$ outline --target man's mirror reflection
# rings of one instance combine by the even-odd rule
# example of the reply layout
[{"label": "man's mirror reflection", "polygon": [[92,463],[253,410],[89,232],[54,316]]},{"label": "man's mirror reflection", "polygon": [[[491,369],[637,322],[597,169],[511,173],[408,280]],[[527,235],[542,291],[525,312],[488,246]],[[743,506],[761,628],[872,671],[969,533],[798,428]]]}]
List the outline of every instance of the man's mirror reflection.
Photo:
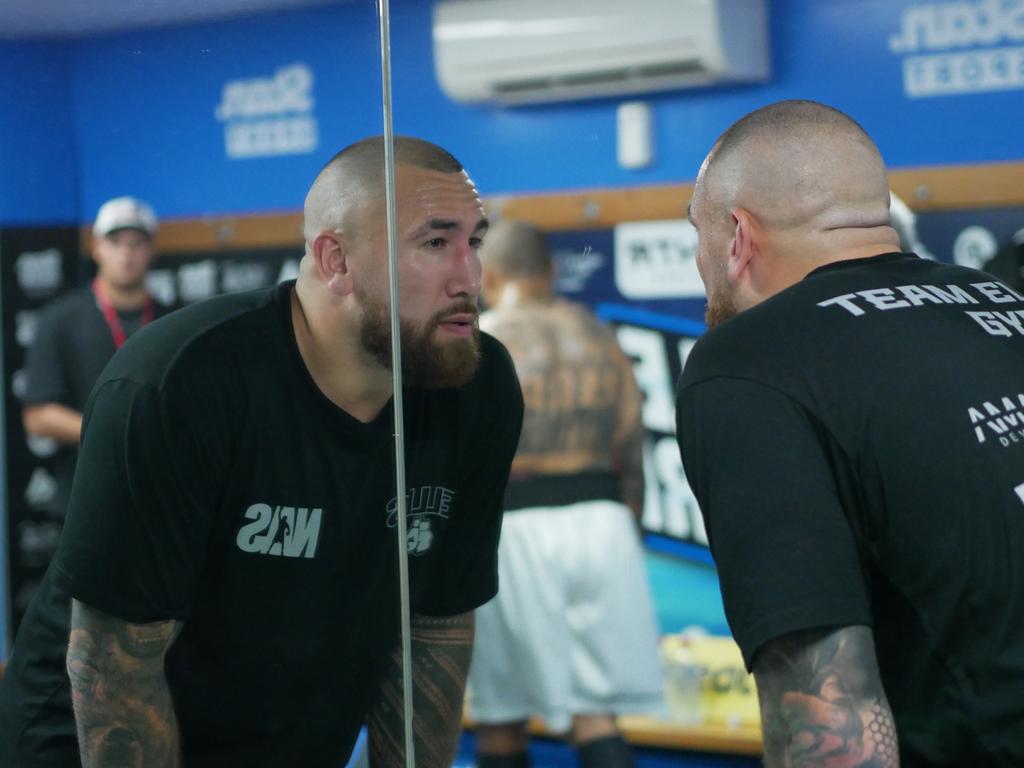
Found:
[{"label": "man's mirror reflection", "polygon": [[[714,0],[561,1],[395,0],[391,5],[398,306],[389,297],[377,4],[283,0],[241,10],[221,0],[198,12],[157,0],[147,16],[103,0],[87,18],[15,0],[0,13],[0,70],[19,85],[0,98],[0,219],[7,479],[0,693],[0,766],[405,765],[397,558],[408,564],[416,766],[881,765],[1024,765],[1024,605],[1020,367],[1024,304],[1021,168],[1015,13],[1006,3]],[[391,357],[392,311],[401,329],[407,540],[398,542]]]}]

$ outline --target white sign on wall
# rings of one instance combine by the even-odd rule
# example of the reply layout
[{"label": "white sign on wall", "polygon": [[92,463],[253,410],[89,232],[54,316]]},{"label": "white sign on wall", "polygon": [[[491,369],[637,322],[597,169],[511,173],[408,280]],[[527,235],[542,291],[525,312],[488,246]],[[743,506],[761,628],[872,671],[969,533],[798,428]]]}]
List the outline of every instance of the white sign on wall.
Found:
[{"label": "white sign on wall", "polygon": [[622,295],[631,299],[646,299],[702,297],[706,294],[696,266],[697,232],[687,220],[665,220],[661,221],[622,223],[614,229],[615,275],[616,286]]},{"label": "white sign on wall", "polygon": [[584,291],[590,278],[605,265],[607,258],[604,253],[592,250],[588,245],[584,250],[556,250],[552,255],[556,265],[555,289],[560,293],[572,294]]},{"label": "white sign on wall", "polygon": [[902,13],[900,31],[889,38],[889,48],[894,54],[903,55],[903,71],[904,91],[908,97],[919,98],[988,91],[1024,89],[1024,0],[962,0],[961,1],[909,5]]},{"label": "white sign on wall", "polygon": [[60,250],[56,248],[49,248],[44,250],[35,252],[31,251],[25,252],[17,256],[14,267],[19,288],[26,296],[33,297],[51,296],[64,282],[63,267],[63,258]]},{"label": "white sign on wall", "polygon": [[645,497],[642,522],[645,530],[686,539],[707,547],[708,538],[699,506],[686,478],[675,436],[675,384],[669,359],[669,354],[678,354],[680,370],[697,339],[679,336],[675,343],[670,343],[667,335],[656,329],[623,324],[615,330],[623,351],[634,361],[634,371],[638,385],[645,396],[641,419],[647,432],[644,444]]},{"label": "white sign on wall", "polygon": [[295,63],[278,69],[272,76],[230,80],[223,86],[221,100],[215,111],[216,120],[224,123],[225,152],[230,159],[243,159],[312,153],[318,148],[318,125],[313,110],[315,103],[313,95],[314,75],[306,63]]}]

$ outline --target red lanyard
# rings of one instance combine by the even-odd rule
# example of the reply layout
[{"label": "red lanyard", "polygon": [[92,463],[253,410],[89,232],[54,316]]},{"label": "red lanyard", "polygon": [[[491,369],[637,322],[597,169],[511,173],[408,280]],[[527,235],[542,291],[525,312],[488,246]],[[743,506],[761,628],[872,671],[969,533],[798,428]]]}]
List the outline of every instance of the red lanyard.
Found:
[{"label": "red lanyard", "polygon": [[[117,312],[106,296],[97,277],[92,284],[92,289],[98,306],[109,328],[113,338],[115,349],[119,349],[125,342],[127,337]],[[154,319],[154,305],[151,298],[147,293],[139,324],[140,328]]]}]

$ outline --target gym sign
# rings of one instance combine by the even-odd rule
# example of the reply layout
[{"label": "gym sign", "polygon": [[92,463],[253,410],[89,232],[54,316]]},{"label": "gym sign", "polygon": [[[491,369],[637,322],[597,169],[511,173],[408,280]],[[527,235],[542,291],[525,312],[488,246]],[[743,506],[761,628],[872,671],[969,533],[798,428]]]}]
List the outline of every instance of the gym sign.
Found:
[{"label": "gym sign", "polygon": [[318,147],[318,124],[313,112],[315,102],[313,96],[314,77],[311,68],[303,62],[280,67],[272,76],[230,80],[223,85],[221,100],[215,111],[215,118],[224,124],[225,153],[229,159],[242,159],[313,153]]},{"label": "gym sign", "polygon": [[614,231],[615,281],[619,292],[625,297],[631,299],[700,298],[704,296],[704,287],[696,267],[697,232],[687,220],[646,221],[617,224]]},{"label": "gym sign", "polygon": [[903,55],[903,79],[905,95],[912,98],[934,97],[977,92],[1024,89],[1024,0],[976,0],[969,2],[968,1],[908,5],[902,14],[900,31],[889,37],[888,47],[894,54]]}]

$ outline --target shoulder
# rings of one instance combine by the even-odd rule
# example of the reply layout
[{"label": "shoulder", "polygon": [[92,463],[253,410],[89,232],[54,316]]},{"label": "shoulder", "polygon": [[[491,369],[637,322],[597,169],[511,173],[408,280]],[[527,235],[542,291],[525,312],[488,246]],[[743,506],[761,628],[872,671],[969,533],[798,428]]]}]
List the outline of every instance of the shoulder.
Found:
[{"label": "shoulder", "polygon": [[610,326],[605,323],[589,308],[582,304],[559,298],[551,303],[505,307],[489,310],[481,315],[481,328],[499,339],[510,347],[514,356],[521,347],[535,348],[539,345],[551,343],[553,339],[567,339],[604,344],[615,337]]},{"label": "shoulder", "polygon": [[537,313],[526,312],[521,306],[504,306],[497,308],[489,309],[481,314],[480,319],[481,330],[505,342],[513,341],[525,333],[529,333],[536,330],[539,320]]},{"label": "shoulder", "polygon": [[722,376],[733,376],[744,377],[763,372],[779,361],[777,356],[785,353],[776,348],[780,332],[779,326],[782,321],[779,310],[774,306],[766,306],[767,302],[745,311],[707,331],[699,338],[687,357],[679,383],[680,390],[711,378]]},{"label": "shoulder", "polygon": [[481,354],[480,365],[472,383],[482,387],[486,392],[486,387],[504,384],[517,386],[515,370],[510,354],[502,342],[487,332],[480,332],[480,350]]},{"label": "shoulder", "polygon": [[480,332],[480,361],[473,380],[456,390],[460,409],[470,422],[495,422],[505,417],[513,417],[522,411],[522,396],[517,375],[511,356],[503,344],[488,333]]},{"label": "shoulder", "polygon": [[605,334],[610,332],[610,327],[599,318],[592,309],[581,303],[559,298],[552,305],[552,316],[560,323],[564,323],[579,330],[592,333]]},{"label": "shoulder", "polygon": [[104,379],[124,378],[161,388],[170,380],[180,381],[207,379],[206,384],[215,382],[218,372],[228,369],[230,360],[238,358],[248,348],[256,344],[266,346],[277,317],[276,300],[280,287],[215,297],[169,313],[134,333],[114,357],[104,373]]},{"label": "shoulder", "polygon": [[[679,385],[685,387],[716,376],[729,376],[759,378],[776,372],[781,379],[789,379],[793,372],[817,356],[823,344],[834,344],[837,333],[849,341],[849,332],[846,314],[830,311],[830,304],[859,290],[869,290],[881,285],[913,280],[920,275],[943,270],[930,262],[897,254],[889,254],[869,259],[826,264],[777,294],[721,323],[701,336],[689,354]],[[863,331],[862,324],[855,328],[858,335]]]},{"label": "shoulder", "polygon": [[66,293],[43,306],[40,316],[40,323],[58,323],[77,322],[86,314],[99,314],[91,288],[87,286],[83,286]]}]

